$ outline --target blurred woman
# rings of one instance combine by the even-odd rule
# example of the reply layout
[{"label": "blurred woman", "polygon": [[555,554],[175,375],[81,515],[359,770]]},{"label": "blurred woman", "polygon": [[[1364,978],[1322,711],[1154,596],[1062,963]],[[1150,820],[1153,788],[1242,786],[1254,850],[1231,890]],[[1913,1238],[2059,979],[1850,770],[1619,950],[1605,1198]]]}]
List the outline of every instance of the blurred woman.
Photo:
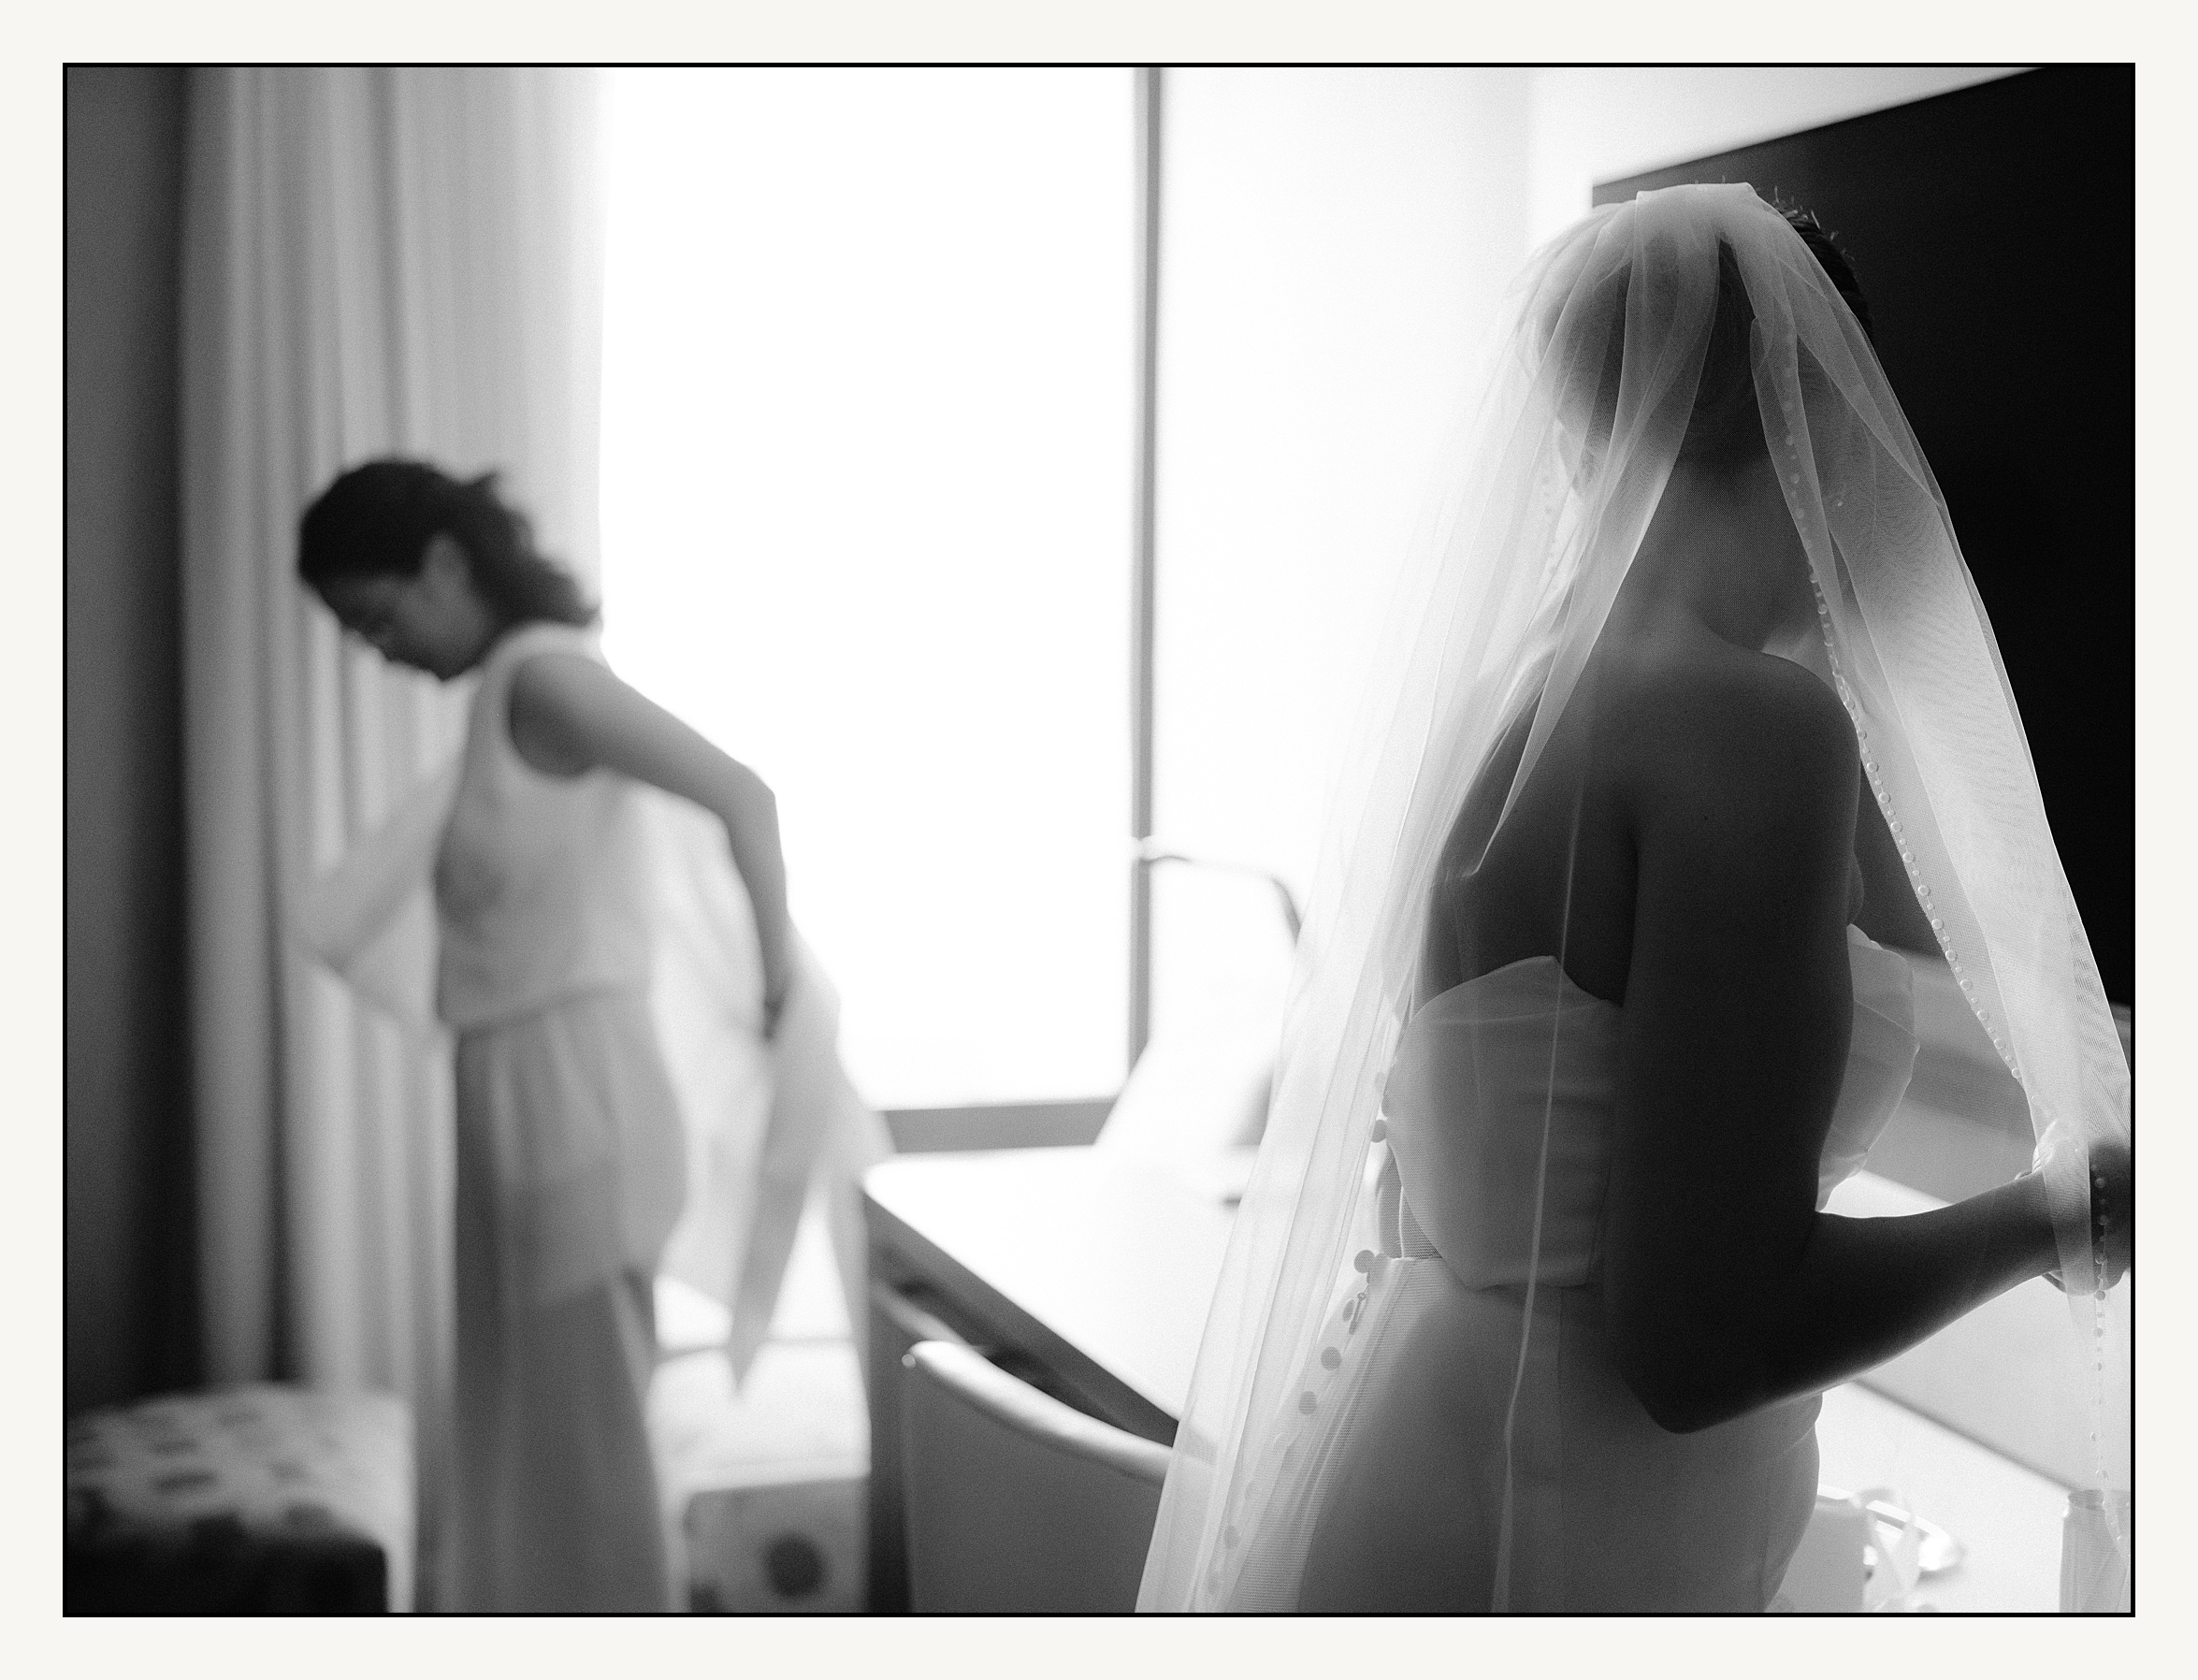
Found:
[{"label": "blurred woman", "polygon": [[456,791],[432,867],[439,934],[436,1010],[456,1036],[456,1354],[453,1611],[652,1611],[674,1608],[643,1413],[654,1354],[652,1280],[686,1195],[687,1143],[646,1001],[652,961],[638,784],[687,799],[718,819],[749,901],[761,954],[766,1033],[786,1006],[795,964],[774,799],[759,778],[611,673],[589,627],[596,616],[569,575],[536,552],[526,521],[499,499],[492,476],[463,483],[423,462],[384,458],[345,471],[304,514],[298,572],[343,624],[388,659],[442,679],[478,676]]}]

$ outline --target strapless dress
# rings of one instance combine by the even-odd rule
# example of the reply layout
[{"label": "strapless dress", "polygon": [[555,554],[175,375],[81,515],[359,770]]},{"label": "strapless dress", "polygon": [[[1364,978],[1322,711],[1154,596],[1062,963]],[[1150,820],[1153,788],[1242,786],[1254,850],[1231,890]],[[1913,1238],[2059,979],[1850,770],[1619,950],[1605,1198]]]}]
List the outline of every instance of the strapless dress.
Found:
[{"label": "strapless dress", "polygon": [[[1204,1597],[1217,1608],[1293,1610],[1761,1611],[1776,1593],[1815,1502],[1816,1396],[1797,1397],[1703,1430],[1674,1435],[1654,1423],[1618,1374],[1600,1324],[1599,1231],[1609,1169],[1622,1010],[1576,986],[1552,957],[1534,957],[1491,972],[1430,999],[1405,1026],[1383,1100],[1388,1158],[1380,1174],[1362,1286],[1343,1300],[1240,1493]],[[1916,1051],[1907,962],[1849,929],[1854,1021],[1843,1087],[1820,1160],[1818,1206],[1863,1160],[1903,1096]]]}]

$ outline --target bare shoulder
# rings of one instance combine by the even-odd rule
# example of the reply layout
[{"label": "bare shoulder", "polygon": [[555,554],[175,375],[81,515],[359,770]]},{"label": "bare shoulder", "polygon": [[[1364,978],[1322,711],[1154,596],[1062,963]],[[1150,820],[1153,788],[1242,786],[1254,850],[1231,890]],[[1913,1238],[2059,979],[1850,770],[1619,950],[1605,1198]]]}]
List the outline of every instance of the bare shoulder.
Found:
[{"label": "bare shoulder", "polygon": [[728,776],[752,776],[692,728],[620,678],[605,664],[581,652],[553,648],[529,657],[513,673],[508,722],[514,746],[528,762],[547,775],[571,775],[593,769],[611,770],[716,810],[723,800]]},{"label": "bare shoulder", "polygon": [[550,647],[527,654],[513,668],[510,685],[514,705],[557,708],[576,699],[623,687],[604,663],[571,648]]},{"label": "bare shoulder", "polygon": [[1637,818],[1651,824],[1709,812],[1727,821],[1753,815],[1816,823],[1851,810],[1859,771],[1854,729],[1838,699],[1809,671],[1776,657],[1721,646],[1645,659],[1621,673],[1609,717]]},{"label": "bare shoulder", "polygon": [[580,652],[556,647],[527,655],[512,671],[506,722],[515,749],[537,770],[551,775],[571,776],[594,766],[600,759],[598,738],[606,715],[620,707],[629,690],[606,666]]},{"label": "bare shoulder", "polygon": [[608,718],[647,704],[602,661],[578,650],[549,648],[528,655],[513,671],[510,688],[509,714],[513,728],[572,729],[591,727]]}]

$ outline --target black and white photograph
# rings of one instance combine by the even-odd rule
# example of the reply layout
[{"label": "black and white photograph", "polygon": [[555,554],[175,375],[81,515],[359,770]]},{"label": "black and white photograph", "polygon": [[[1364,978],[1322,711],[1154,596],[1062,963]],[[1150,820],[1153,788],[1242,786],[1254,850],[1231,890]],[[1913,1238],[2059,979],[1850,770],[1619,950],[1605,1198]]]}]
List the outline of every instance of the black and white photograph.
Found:
[{"label": "black and white photograph", "polygon": [[[571,1618],[732,1615],[847,1619],[1229,1615],[1280,1651],[1289,1617],[1804,1618],[1923,1614],[1982,1619],[2174,1613],[2174,1557],[2136,1586],[2135,1469],[2171,1464],[2179,1420],[2135,1405],[2135,981],[2168,901],[2141,891],[2140,554],[2140,95],[2138,63],[531,63],[66,61],[61,83],[60,805],[58,1063],[64,1519],[57,1604],[65,1619],[428,1615]],[[2174,1279],[2147,1359],[2179,1358]]]}]

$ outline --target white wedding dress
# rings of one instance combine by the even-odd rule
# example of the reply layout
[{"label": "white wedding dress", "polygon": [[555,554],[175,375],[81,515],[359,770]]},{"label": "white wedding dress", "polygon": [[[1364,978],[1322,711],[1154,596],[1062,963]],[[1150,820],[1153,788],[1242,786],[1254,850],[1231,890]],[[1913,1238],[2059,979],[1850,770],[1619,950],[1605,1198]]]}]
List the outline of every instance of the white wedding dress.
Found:
[{"label": "white wedding dress", "polygon": [[[1763,1611],[1775,1594],[1810,1515],[1816,1488],[1815,1396],[1794,1398],[1693,1434],[1670,1434],[1653,1422],[1618,1374],[1605,1342],[1598,1286],[1598,1228],[1607,1177],[1621,1009],[1577,988],[1550,957],[1536,957],[1482,975],[1428,1000],[1406,1025],[1387,1085],[1376,1244],[1288,1404],[1296,1412],[1249,1481],[1242,1556],[1227,1536],[1209,1578],[1210,1608],[1239,1610],[1488,1609],[1497,1595],[1509,1473],[1508,1608],[1516,1611]],[[1916,1054],[1907,961],[1849,929],[1854,1020],[1845,1076],[1819,1168],[1819,1205],[1860,1163],[1900,1102]],[[1535,1225],[1537,1175],[1543,1177],[1538,1265]],[[1523,1335],[1532,1281],[1532,1336]]]}]

